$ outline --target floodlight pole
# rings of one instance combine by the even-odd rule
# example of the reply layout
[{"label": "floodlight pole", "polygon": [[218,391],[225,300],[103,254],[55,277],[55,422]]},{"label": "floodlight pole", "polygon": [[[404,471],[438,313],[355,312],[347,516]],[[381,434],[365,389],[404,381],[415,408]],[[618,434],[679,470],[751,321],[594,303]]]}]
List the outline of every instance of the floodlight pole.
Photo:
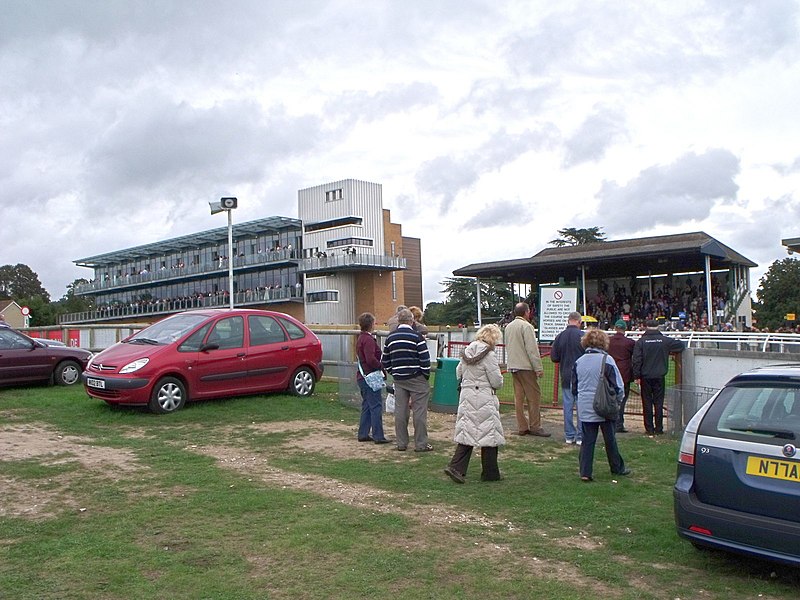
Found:
[{"label": "floodlight pole", "polygon": [[234,259],[232,227],[232,209],[238,208],[238,199],[234,197],[224,197],[216,202],[209,202],[211,213],[213,215],[223,211],[227,212],[228,220],[228,265],[229,287],[229,297],[230,309],[234,309],[234,294],[233,265]]},{"label": "floodlight pole", "polygon": [[228,264],[229,286],[229,296],[230,310],[234,309],[234,291],[233,268],[234,257],[233,250],[232,221],[232,210],[228,209],[227,211],[228,223]]}]

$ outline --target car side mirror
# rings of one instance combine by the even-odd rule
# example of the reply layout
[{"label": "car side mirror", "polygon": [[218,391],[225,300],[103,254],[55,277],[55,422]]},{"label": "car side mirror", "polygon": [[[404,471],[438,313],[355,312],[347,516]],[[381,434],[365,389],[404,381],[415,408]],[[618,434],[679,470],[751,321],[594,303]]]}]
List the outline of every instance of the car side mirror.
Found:
[{"label": "car side mirror", "polygon": [[204,352],[212,350],[216,350],[220,348],[218,343],[207,343],[202,345],[199,349],[200,352]]}]

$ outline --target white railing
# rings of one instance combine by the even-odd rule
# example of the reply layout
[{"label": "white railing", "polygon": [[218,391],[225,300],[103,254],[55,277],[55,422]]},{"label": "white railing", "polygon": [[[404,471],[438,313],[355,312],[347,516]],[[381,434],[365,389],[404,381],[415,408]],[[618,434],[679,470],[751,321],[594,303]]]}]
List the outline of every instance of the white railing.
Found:
[{"label": "white railing", "polygon": [[300,260],[298,264],[298,270],[302,272],[311,272],[350,268],[381,268],[393,270],[406,269],[406,258],[385,255],[364,253],[330,252],[328,256],[317,256]]},{"label": "white railing", "polygon": [[[663,333],[674,338],[683,340],[689,348],[722,349],[743,351],[800,352],[800,334],[782,333],[718,332],[692,331],[667,331]],[[626,334],[631,338],[638,339],[643,331],[633,331]]]}]

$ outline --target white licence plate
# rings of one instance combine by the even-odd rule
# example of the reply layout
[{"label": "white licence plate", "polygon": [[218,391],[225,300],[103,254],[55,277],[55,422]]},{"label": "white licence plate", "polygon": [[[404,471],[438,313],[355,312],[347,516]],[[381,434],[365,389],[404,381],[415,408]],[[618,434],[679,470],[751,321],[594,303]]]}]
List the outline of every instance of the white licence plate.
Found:
[{"label": "white licence plate", "polygon": [[103,380],[95,379],[91,378],[87,378],[87,385],[90,387],[100,389],[105,389],[105,381]]}]

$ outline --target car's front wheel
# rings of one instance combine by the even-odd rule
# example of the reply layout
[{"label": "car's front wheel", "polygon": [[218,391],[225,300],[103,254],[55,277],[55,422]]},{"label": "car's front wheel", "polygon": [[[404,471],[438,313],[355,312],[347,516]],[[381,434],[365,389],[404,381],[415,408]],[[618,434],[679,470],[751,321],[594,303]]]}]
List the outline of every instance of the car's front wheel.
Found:
[{"label": "car's front wheel", "polygon": [[163,414],[175,412],[183,407],[187,399],[187,395],[185,386],[179,379],[172,377],[164,377],[156,383],[152,392],[149,404],[149,408],[152,412]]},{"label": "car's front wheel", "polygon": [[300,367],[293,375],[290,381],[289,391],[292,394],[299,397],[307,397],[312,395],[315,387],[315,377],[313,372],[307,367]]},{"label": "car's front wheel", "polygon": [[56,385],[67,386],[76,384],[80,379],[82,370],[78,362],[67,360],[60,363],[56,368],[54,372],[54,381]]}]

